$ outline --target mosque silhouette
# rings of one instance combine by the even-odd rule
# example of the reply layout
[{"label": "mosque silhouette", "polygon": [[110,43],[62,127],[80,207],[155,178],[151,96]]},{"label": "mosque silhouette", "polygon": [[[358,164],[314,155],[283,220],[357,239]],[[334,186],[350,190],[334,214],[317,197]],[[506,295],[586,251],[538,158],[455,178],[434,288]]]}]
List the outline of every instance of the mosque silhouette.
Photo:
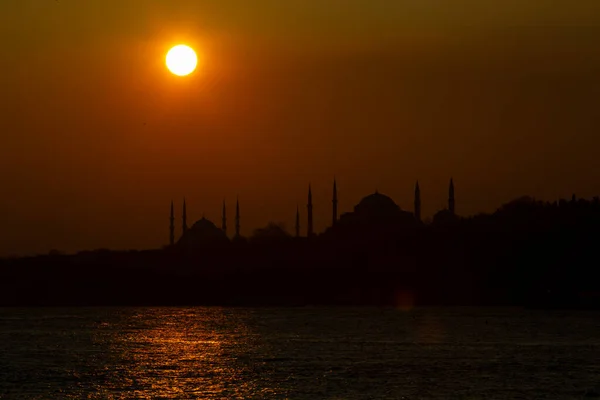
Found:
[{"label": "mosque silhouette", "polygon": [[159,249],[129,251],[100,249],[70,255],[53,253],[31,257],[0,259],[0,306],[159,306],[213,305],[218,306],[390,306],[408,309],[414,306],[524,306],[528,307],[600,309],[600,277],[598,245],[600,241],[600,196],[587,200],[574,197],[547,203],[525,196],[503,204],[494,213],[460,217],[455,212],[454,182],[450,180],[447,206],[436,213],[431,221],[421,221],[421,191],[417,182],[414,193],[414,209],[402,210],[390,197],[376,191],[362,198],[351,211],[339,215],[337,184],[334,179],[330,222],[324,231],[314,232],[312,190],[308,187],[307,215],[301,227],[300,210],[296,207],[295,236],[276,224],[257,229],[247,239],[240,234],[241,215],[239,201],[234,205],[234,233],[228,234],[227,210],[224,203],[220,227],[203,217],[188,227],[187,205],[184,199],[181,220],[181,234],[176,238],[174,205],[171,201],[169,245]]},{"label": "mosque silhouette", "polygon": [[[355,206],[353,211],[344,213],[338,217],[338,206],[337,183],[334,178],[333,184],[332,207],[332,223],[322,234],[318,235],[314,232],[312,192],[310,183],[308,187],[307,212],[307,223],[305,236],[301,236],[300,215],[299,209],[296,210],[295,231],[295,238],[311,239],[317,237],[338,237],[358,232],[371,234],[375,233],[382,234],[414,230],[424,225],[421,216],[421,195],[418,180],[415,185],[413,212],[403,210],[396,204],[392,198],[377,191],[365,197]],[[175,240],[175,227],[174,204],[171,200],[170,217],[170,247],[192,248],[202,246],[227,243],[233,241],[243,240],[240,231],[240,208],[239,199],[236,199],[235,216],[235,233],[231,240],[227,234],[227,218],[225,201],[223,201],[221,227],[204,217],[197,221],[189,228],[187,222],[187,206],[184,198],[182,212],[182,231],[179,239]],[[449,184],[447,208],[439,211],[433,217],[433,224],[450,223],[458,219],[455,213],[455,204],[454,183],[452,177]]]}]

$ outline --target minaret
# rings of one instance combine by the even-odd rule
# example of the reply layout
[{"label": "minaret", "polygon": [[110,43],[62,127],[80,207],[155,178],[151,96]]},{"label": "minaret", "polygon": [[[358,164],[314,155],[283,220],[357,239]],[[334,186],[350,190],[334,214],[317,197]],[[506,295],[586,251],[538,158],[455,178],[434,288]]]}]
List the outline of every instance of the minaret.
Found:
[{"label": "minaret", "polygon": [[174,234],[175,227],[174,224],[174,208],[173,201],[171,201],[170,214],[170,238],[169,242],[171,246],[173,246],[175,241]]},{"label": "minaret", "polygon": [[222,229],[225,234],[227,232],[226,217],[226,207],[225,200],[223,200],[222,209]]},{"label": "minaret", "polygon": [[334,177],[333,186],[333,192],[332,205],[333,203],[332,210],[332,226],[336,224],[337,220],[337,204],[338,206],[337,189],[336,180]]},{"label": "minaret", "polygon": [[235,236],[238,237],[240,236],[240,214],[239,201],[236,197],[236,207],[235,226]]},{"label": "minaret", "polygon": [[299,209],[297,205],[296,221],[295,226],[296,237],[299,237],[300,235],[300,220]]},{"label": "minaret", "polygon": [[182,221],[182,234],[183,236],[186,232],[188,228],[187,225],[187,216],[186,201],[184,197],[183,202]]},{"label": "minaret", "polygon": [[454,187],[453,180],[451,177],[449,187],[449,191],[448,208],[451,214],[455,215],[455,204]]},{"label": "minaret", "polygon": [[312,195],[311,186],[309,183],[308,196],[308,201],[307,208],[308,212],[307,231],[307,237],[310,237],[309,238],[313,236],[313,214]]},{"label": "minaret", "polygon": [[418,222],[421,222],[421,200],[420,189],[418,181],[417,180],[415,188],[414,203],[414,211],[415,217]]}]

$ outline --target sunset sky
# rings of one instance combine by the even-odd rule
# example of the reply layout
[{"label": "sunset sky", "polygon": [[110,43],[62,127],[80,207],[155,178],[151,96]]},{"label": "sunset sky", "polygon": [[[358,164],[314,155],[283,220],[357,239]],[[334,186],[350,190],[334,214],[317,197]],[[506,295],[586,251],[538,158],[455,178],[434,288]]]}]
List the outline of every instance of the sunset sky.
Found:
[{"label": "sunset sky", "polygon": [[[233,232],[234,200],[239,195],[244,236],[271,221],[283,222],[292,230],[297,204],[305,227],[307,185],[312,182],[316,231],[322,231],[330,221],[332,178],[337,177],[341,212],[350,211],[359,200],[376,189],[393,197],[403,209],[412,210],[414,182],[420,180],[425,217],[446,206],[448,178],[455,177],[457,214],[468,215],[493,209],[524,193],[545,200],[572,196],[590,197],[600,194],[600,8],[599,0],[255,0],[1,0],[0,5],[0,183],[0,255],[44,253],[53,248],[68,252],[98,248],[154,248],[168,243],[169,201],[176,202],[176,230],[180,232],[181,200],[186,196],[190,224],[203,215],[218,223],[223,197],[228,202],[229,231]],[[197,49],[200,69],[188,77],[173,76],[165,67],[164,57],[169,48],[182,42]]]}]

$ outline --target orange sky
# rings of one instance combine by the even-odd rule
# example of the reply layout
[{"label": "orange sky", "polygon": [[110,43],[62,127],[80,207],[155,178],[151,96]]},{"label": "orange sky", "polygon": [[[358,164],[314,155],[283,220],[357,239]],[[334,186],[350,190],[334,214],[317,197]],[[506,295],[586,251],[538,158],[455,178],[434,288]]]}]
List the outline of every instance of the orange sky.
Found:
[{"label": "orange sky", "polygon": [[[228,200],[231,232],[236,194],[241,198],[243,235],[271,221],[283,221],[291,228],[298,203],[304,220],[307,183],[313,184],[316,228],[321,231],[330,222],[331,180],[337,175],[341,211],[350,211],[357,201],[376,189],[393,197],[401,207],[411,210],[414,181],[419,178],[426,216],[445,205],[448,178],[455,177],[458,214],[488,211],[523,193],[550,200],[575,193],[586,198],[600,194],[600,112],[600,4],[597,0],[559,1],[399,0],[259,0],[251,7],[247,1],[151,0],[106,1],[102,0],[3,0],[0,4],[0,176],[3,188],[0,204],[0,255],[102,248],[152,248],[168,241],[168,212],[171,199],[176,200],[177,231],[183,195],[188,199],[190,222],[203,216],[219,221],[221,199]],[[173,77],[164,67],[164,56],[169,47],[182,41],[193,46],[200,54],[201,69],[188,78]]]}]

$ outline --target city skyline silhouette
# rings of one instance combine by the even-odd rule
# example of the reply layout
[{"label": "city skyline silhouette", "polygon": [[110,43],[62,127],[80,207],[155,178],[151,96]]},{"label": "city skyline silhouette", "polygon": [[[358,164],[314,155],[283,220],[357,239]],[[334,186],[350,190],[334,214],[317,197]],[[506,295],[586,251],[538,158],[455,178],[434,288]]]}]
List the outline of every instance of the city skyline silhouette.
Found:
[{"label": "city skyline silhouette", "polygon": [[[499,205],[523,195],[551,201],[576,195],[588,199],[600,193],[600,162],[595,153],[600,125],[597,116],[600,21],[600,5],[594,1],[531,3],[496,1],[485,6],[472,0],[427,6],[423,3],[348,0],[343,13],[335,0],[315,3],[295,0],[252,7],[232,0],[211,4],[192,1],[133,0],[120,4],[66,0],[31,3],[9,0],[0,4],[1,28],[0,82],[4,88],[0,100],[0,180],[3,184],[0,255],[45,253],[52,249],[68,252],[97,248],[132,249],[157,248],[165,243],[164,210],[173,198],[178,208],[184,195],[191,203],[189,221],[205,217],[220,225],[222,198],[232,203],[238,194],[243,206],[242,234],[247,236],[270,221],[283,223],[294,233],[296,203],[305,214],[306,183],[312,182],[315,232],[321,232],[330,224],[331,178],[339,178],[339,213],[347,211],[375,189],[392,197],[402,209],[412,210],[415,178],[421,184],[423,220],[445,205],[447,178],[451,174],[460,180],[460,215],[493,212]],[[168,49],[183,42],[198,51],[198,70],[186,77],[173,76],[164,65]],[[227,229],[234,230],[231,212]]]},{"label": "city skyline silhouette", "polygon": [[[404,211],[396,204],[394,200],[376,190],[362,199],[353,211],[356,212],[356,208],[372,198],[378,198],[372,207],[377,208],[386,207],[386,202],[390,202],[401,211],[411,213],[416,222],[429,224],[441,213],[448,211],[453,217],[455,213],[455,195],[454,178],[449,178],[447,206],[433,212],[431,218],[422,219],[421,194],[419,182],[415,182],[414,206],[411,211]],[[303,236],[301,232],[301,215],[298,205],[296,208],[294,229],[295,237],[304,237],[308,238],[318,236],[321,232],[314,231],[314,221],[312,191],[312,185],[308,184],[305,221],[306,228]],[[232,240],[241,236],[240,225],[241,216],[240,212],[239,195],[235,204],[235,219],[236,227],[234,235],[228,235],[227,228],[227,201],[223,199],[221,213],[221,231]],[[332,223],[324,229],[332,228],[339,220],[340,216],[344,217],[353,213],[349,210],[339,215],[337,181],[335,177],[332,184],[331,213]],[[177,242],[175,232],[177,228],[175,214],[174,202],[171,200],[169,223],[169,245],[172,246]],[[182,202],[181,215],[181,222],[179,239],[186,234],[188,228],[187,211],[187,202],[185,197]],[[276,224],[287,233],[292,234],[284,223],[269,220],[269,224]],[[206,220],[204,211],[201,219]],[[216,230],[217,228],[213,221],[210,221]],[[254,231],[262,228],[253,228]],[[383,204],[379,204],[383,200]]]},{"label": "city skyline silhouette", "polygon": [[600,300],[600,0],[123,0],[0,0],[0,372],[0,398],[109,398],[297,399],[599,398]]}]

